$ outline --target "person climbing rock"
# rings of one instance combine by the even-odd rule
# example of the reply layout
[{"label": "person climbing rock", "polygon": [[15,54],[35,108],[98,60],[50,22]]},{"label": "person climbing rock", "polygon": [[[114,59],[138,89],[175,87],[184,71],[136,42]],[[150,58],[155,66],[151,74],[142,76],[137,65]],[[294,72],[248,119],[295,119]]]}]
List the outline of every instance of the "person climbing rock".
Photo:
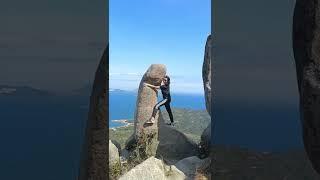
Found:
[{"label": "person climbing rock", "polygon": [[146,123],[149,124],[153,124],[154,122],[155,117],[160,107],[164,105],[169,115],[170,119],[170,123],[167,123],[167,125],[171,125],[174,126],[174,123],[172,111],[170,105],[171,100],[170,89],[170,78],[169,76],[165,76],[162,81],[160,86],[155,86],[147,83],[143,83],[146,85],[150,87],[156,89],[154,90],[160,89],[163,96],[163,99],[154,106],[152,116]]}]

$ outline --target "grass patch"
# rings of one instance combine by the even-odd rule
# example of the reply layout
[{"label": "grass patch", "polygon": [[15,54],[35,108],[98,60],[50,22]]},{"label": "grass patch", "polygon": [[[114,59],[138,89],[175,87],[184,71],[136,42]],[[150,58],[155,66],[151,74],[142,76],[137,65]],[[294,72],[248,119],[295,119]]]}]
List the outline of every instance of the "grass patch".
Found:
[{"label": "grass patch", "polygon": [[122,163],[118,162],[116,163],[111,167],[109,167],[109,177],[111,180],[115,180],[119,178],[122,172],[122,169],[121,164]]}]

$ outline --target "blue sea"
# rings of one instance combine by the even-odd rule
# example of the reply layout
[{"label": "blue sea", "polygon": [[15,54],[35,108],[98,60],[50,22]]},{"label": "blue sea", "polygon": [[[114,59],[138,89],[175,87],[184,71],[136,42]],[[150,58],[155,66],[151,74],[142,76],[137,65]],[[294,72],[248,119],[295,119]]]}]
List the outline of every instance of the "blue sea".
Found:
[{"label": "blue sea", "polygon": [[[41,180],[65,180],[76,179],[78,172],[78,168],[85,126],[87,118],[88,104],[89,96],[50,96],[44,95],[38,96],[22,95],[20,96],[0,96],[0,118],[1,122],[0,131],[0,140],[1,144],[0,153],[0,180],[18,180],[22,179]],[[261,151],[281,151],[283,150],[302,147],[301,134],[301,127],[299,117],[298,109],[296,105],[279,105],[267,104],[263,106],[259,105],[242,103],[235,104],[223,104],[215,106],[213,135],[215,144],[234,145]],[[109,119],[133,119],[134,111],[136,100],[136,93],[132,92],[110,92],[109,100],[110,108],[110,112]],[[172,94],[172,106],[178,108],[201,109],[205,109],[204,98],[202,95]],[[120,125],[118,124],[110,122],[110,127],[115,127]]]},{"label": "blue sea", "polygon": [[[1,144],[0,153],[0,180],[18,180],[22,179],[39,180],[65,180],[76,179],[78,172],[78,168],[87,116],[89,100],[89,94],[76,96],[54,96],[40,93],[31,95],[27,93],[16,95],[10,95],[6,96],[0,95],[0,140]],[[125,92],[110,92],[110,119],[129,119],[133,118],[136,96],[134,92]],[[204,109],[204,98],[200,95],[195,95],[173,94],[173,99],[172,106],[181,108]],[[110,123],[111,128],[121,124]]]},{"label": "blue sea", "polygon": [[[112,122],[112,120],[124,119],[133,120],[134,116],[135,107],[136,105],[137,94],[136,92],[124,91],[115,91],[109,93],[109,127],[115,127],[123,125],[119,123]],[[205,100],[203,95],[199,94],[174,94],[174,93],[170,96],[172,96],[172,100],[171,104],[172,108],[184,108],[198,110],[204,110],[205,108]],[[160,95],[159,97],[159,101],[161,99]]]}]

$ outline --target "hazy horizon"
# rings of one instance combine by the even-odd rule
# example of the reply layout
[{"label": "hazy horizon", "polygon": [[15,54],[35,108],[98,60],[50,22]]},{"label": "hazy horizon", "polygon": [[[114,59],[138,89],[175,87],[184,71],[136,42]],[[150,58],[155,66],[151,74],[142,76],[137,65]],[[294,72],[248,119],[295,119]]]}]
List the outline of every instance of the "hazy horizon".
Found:
[{"label": "hazy horizon", "polygon": [[52,1],[31,0],[29,1],[4,1],[0,8],[0,20],[2,24],[0,31],[0,84],[13,85],[24,85],[52,91],[65,92],[75,89],[92,80],[105,47],[106,48],[108,23],[106,23],[105,8],[106,2],[94,0],[90,1],[80,0],[71,0],[67,2],[60,0]]}]

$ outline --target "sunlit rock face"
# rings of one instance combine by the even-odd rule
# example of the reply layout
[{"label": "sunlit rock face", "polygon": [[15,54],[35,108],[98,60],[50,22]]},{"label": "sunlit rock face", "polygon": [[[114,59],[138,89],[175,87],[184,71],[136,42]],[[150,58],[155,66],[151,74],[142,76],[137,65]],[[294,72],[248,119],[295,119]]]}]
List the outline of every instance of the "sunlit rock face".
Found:
[{"label": "sunlit rock face", "polygon": [[128,138],[126,142],[125,149],[129,150],[128,153],[131,154],[138,150],[138,151],[142,157],[146,158],[157,155],[156,154],[159,143],[159,129],[161,114],[161,110],[155,115],[153,124],[149,124],[145,123],[152,117],[153,110],[158,101],[158,90],[147,85],[160,86],[162,81],[166,74],[166,66],[162,64],[152,64],[146,71],[142,78],[138,89],[137,96],[134,118],[134,133]]},{"label": "sunlit rock face", "polygon": [[136,139],[141,135],[142,131],[147,134],[152,133],[157,133],[159,124],[158,121],[158,115],[156,115],[154,124],[147,126],[146,126],[145,122],[149,120],[151,118],[154,106],[157,104],[158,100],[158,94],[156,89],[155,91],[155,89],[145,85],[145,83],[147,83],[156,86],[160,86],[161,83],[166,74],[166,66],[162,64],[152,64],[147,70],[142,78],[139,86],[136,104],[134,121],[134,125],[135,137]]},{"label": "sunlit rock face", "polygon": [[149,145],[151,150],[147,156],[153,156],[160,157],[164,160],[174,162],[189,156],[192,156],[198,153],[197,145],[186,137],[183,133],[173,128],[166,125],[160,110],[155,117],[155,123],[151,124],[144,123],[151,118],[154,106],[158,103],[158,95],[157,90],[145,85],[145,83],[151,84],[155,86],[159,86],[162,80],[166,74],[166,66],[161,64],[152,64],[147,70],[141,80],[139,87],[136,104],[134,123],[134,134],[127,140],[126,145],[126,149],[133,151],[136,145],[144,139],[144,135],[148,137],[148,141],[153,142]]},{"label": "sunlit rock face", "polygon": [[293,46],[296,68],[300,99],[300,109],[303,132],[303,137],[305,149],[314,168],[320,174],[320,1],[318,0],[307,1],[301,0],[297,0],[293,20]]}]

